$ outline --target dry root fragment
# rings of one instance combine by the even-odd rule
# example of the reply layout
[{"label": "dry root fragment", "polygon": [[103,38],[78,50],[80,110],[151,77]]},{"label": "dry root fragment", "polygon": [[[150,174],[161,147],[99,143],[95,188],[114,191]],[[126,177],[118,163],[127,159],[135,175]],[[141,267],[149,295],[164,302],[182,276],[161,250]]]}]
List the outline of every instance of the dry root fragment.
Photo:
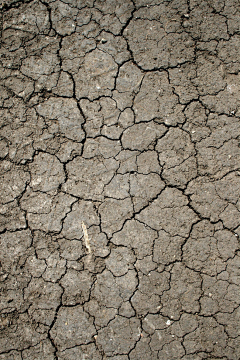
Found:
[{"label": "dry root fragment", "polygon": [[84,235],[85,245],[90,255],[91,252],[91,249],[88,235],[86,225],[85,226],[84,222],[82,222],[82,227]]}]

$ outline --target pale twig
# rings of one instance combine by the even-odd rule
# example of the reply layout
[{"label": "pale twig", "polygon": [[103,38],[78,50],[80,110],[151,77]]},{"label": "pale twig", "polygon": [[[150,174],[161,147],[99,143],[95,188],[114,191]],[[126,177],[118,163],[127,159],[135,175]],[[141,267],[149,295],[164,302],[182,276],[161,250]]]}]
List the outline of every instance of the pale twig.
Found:
[{"label": "pale twig", "polygon": [[88,235],[86,226],[82,220],[82,228],[84,235],[85,245],[90,255],[91,252],[91,249]]}]

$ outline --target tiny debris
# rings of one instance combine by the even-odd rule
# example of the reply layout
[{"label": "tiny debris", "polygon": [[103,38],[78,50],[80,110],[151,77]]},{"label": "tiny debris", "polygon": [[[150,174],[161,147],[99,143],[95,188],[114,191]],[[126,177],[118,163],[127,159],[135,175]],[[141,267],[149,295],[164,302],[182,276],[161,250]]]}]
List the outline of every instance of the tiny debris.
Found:
[{"label": "tiny debris", "polygon": [[141,330],[138,326],[138,337],[142,336]]},{"label": "tiny debris", "polygon": [[90,255],[91,252],[91,249],[88,235],[86,226],[82,220],[82,227],[84,235],[85,245]]}]

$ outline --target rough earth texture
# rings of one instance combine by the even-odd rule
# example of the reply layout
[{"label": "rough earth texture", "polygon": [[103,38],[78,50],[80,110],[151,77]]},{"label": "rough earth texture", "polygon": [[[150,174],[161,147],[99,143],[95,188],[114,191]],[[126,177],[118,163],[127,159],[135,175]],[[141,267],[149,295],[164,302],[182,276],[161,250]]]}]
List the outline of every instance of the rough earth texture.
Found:
[{"label": "rough earth texture", "polygon": [[0,30],[1,39],[0,58],[0,280],[1,291],[0,312],[0,360],[106,360],[199,360],[203,359],[240,360],[240,63],[240,4],[237,0],[6,0],[1,5]]}]

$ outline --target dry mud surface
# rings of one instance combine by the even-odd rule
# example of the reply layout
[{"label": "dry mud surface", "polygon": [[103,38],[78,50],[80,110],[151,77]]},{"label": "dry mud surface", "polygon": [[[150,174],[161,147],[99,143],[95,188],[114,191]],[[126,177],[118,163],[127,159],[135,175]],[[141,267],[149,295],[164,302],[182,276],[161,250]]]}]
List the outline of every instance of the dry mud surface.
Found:
[{"label": "dry mud surface", "polygon": [[1,245],[0,360],[99,360],[103,359],[126,360],[196,360],[207,359],[240,360],[240,36],[240,4],[238,0],[55,0],[6,1],[1,5],[0,92],[0,235]]}]

